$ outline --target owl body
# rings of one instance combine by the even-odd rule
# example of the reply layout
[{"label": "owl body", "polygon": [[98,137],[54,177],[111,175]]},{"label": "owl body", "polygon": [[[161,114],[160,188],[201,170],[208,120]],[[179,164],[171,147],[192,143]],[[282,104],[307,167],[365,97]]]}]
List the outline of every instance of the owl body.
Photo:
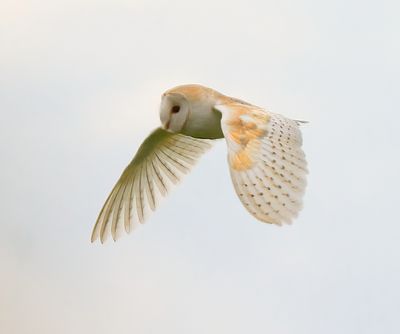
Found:
[{"label": "owl body", "polygon": [[178,183],[184,174],[188,172],[206,150],[210,148],[215,139],[225,138],[228,150],[228,162],[233,185],[240,200],[249,213],[262,222],[280,225],[291,222],[297,215],[302,206],[302,198],[305,190],[307,169],[305,157],[301,148],[302,140],[298,122],[270,112],[241,100],[226,96],[212,89],[199,85],[182,85],[166,91],[161,97],[160,116],[162,127],[155,130],[144,142],[131,162],[125,170],[106,201],[100,213],[92,233],[92,242],[98,238],[103,242],[110,233],[115,241],[123,231],[128,232],[136,225],[144,222],[149,212],[156,209],[158,195],[165,196],[172,185]]}]

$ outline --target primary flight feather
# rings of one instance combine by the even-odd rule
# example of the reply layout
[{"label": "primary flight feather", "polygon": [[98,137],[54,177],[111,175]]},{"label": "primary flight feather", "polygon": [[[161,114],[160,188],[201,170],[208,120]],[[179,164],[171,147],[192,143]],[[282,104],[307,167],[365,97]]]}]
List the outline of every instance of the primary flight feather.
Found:
[{"label": "primary flight feather", "polygon": [[171,185],[176,184],[211,146],[214,139],[225,138],[228,149],[228,163],[235,190],[245,208],[256,218],[262,222],[280,225],[284,223],[290,223],[298,214],[302,206],[302,198],[305,190],[307,169],[305,156],[301,148],[302,140],[298,121],[289,119],[238,99],[226,96],[212,89],[198,85],[182,85],[166,91],[162,96],[160,114],[162,126],[153,131],[144,141],[131,162],[124,171],[105,202],[94,227],[91,238],[92,242],[99,238],[103,243],[110,234],[115,241],[124,230],[128,234],[137,224],[144,223],[148,214],[156,209],[159,197],[166,195]]}]

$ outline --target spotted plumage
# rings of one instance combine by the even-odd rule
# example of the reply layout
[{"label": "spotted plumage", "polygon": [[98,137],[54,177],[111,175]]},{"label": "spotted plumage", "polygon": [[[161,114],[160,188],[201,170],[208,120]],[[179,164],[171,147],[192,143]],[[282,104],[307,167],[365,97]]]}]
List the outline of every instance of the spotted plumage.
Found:
[{"label": "spotted plumage", "polygon": [[306,163],[301,147],[301,135],[296,122],[285,118],[277,114],[271,113],[257,107],[246,106],[241,109],[236,105],[225,104],[217,107],[222,113],[222,128],[228,143],[228,158],[232,180],[236,191],[247,210],[258,219],[264,222],[280,225],[284,223],[291,223],[292,219],[296,217],[302,205],[302,198],[305,189],[307,172]]}]

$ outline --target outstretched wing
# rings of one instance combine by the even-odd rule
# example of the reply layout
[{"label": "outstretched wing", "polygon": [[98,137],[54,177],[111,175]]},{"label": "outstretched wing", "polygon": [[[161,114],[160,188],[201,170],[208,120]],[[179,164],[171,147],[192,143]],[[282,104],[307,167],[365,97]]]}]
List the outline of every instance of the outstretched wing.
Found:
[{"label": "outstretched wing", "polygon": [[237,101],[232,100],[231,102],[215,107],[222,113],[221,126],[228,145],[228,159],[231,176],[236,192],[246,209],[255,217],[263,222],[280,225],[284,223],[291,223],[292,219],[296,217],[302,206],[302,198],[305,190],[307,170],[305,156],[301,148],[302,140],[297,121],[290,120],[280,115],[268,112],[260,108]]},{"label": "outstretched wing", "polygon": [[179,134],[171,133],[159,127],[147,137],[140,147],[134,158],[124,171],[105,202],[94,227],[91,238],[92,242],[99,238],[103,243],[110,233],[115,241],[124,229],[128,234],[135,223],[144,223],[148,212],[156,210],[159,195],[165,196],[171,184],[177,184],[183,174],[187,173],[205,151],[211,147],[210,141],[189,137]]}]

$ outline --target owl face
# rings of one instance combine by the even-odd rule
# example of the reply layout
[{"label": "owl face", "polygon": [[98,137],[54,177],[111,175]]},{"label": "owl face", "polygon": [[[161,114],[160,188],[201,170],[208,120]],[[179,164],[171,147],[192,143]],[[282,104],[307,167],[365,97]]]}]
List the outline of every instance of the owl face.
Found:
[{"label": "owl face", "polygon": [[172,132],[177,133],[181,132],[185,125],[189,117],[190,113],[190,104],[188,100],[183,95],[179,94],[169,93],[170,94],[165,93],[162,97],[160,109],[160,119],[162,124],[165,129]]}]

